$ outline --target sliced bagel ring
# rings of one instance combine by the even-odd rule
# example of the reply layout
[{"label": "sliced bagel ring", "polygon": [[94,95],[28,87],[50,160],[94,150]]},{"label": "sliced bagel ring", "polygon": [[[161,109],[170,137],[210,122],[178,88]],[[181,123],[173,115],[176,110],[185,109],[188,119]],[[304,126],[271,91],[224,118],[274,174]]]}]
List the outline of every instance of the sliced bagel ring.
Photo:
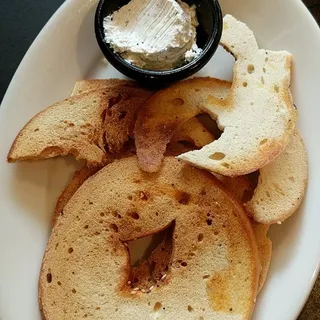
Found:
[{"label": "sliced bagel ring", "polygon": [[[230,319],[250,319],[258,287],[260,267],[256,242],[249,220],[238,202],[228,195],[221,184],[211,175],[182,163],[173,158],[166,158],[160,172],[156,174],[147,174],[138,169],[136,156],[111,163],[87,180],[76,192],[64,209],[64,214],[58,220],[54,227],[46,249],[40,276],[39,293],[40,306],[45,320],[90,318],[95,319],[191,319],[200,318],[221,320]],[[173,237],[173,251],[167,276],[159,285],[147,292],[131,287],[128,281],[130,273],[130,261],[126,242],[155,233],[175,222]]]},{"label": "sliced bagel ring", "polygon": [[147,172],[156,172],[160,169],[162,160],[168,144],[183,125],[199,114],[203,112],[202,107],[206,105],[208,97],[215,97],[217,103],[224,105],[224,99],[226,99],[230,91],[231,83],[217,79],[209,78],[195,78],[177,83],[166,89],[159,91],[149,98],[139,112],[135,126],[134,134],[137,153],[141,169]]},{"label": "sliced bagel ring", "polygon": [[297,117],[297,113],[293,104],[290,89],[291,63],[292,57],[288,52],[282,51],[275,52],[259,49],[253,33],[244,23],[238,21],[228,14],[224,19],[224,29],[221,42],[236,58],[232,87],[227,97],[220,94],[220,89],[226,87],[225,83],[217,80],[209,79],[194,79],[176,84],[156,94],[148,100],[139,114],[135,129],[137,153],[141,168],[149,173],[159,170],[162,157],[166,146],[177,127],[190,118],[201,112],[206,112],[217,121],[219,128],[224,131],[220,138],[198,150],[192,151],[182,154],[178,158],[192,165],[220,174],[228,176],[237,176],[254,172],[274,160],[285,148],[294,132]]},{"label": "sliced bagel ring", "polygon": [[301,203],[304,197],[307,185],[308,173],[308,162],[306,149],[302,139],[298,131],[296,130],[289,144],[281,155],[271,163],[260,169],[260,174],[257,187],[251,200],[245,204],[246,212],[256,221],[265,224],[269,224],[281,223],[295,212]]},{"label": "sliced bagel ring", "polygon": [[236,176],[250,173],[259,169],[275,159],[285,148],[294,132],[297,117],[297,113],[292,101],[290,89],[291,65],[292,55],[285,51],[272,51],[259,49],[254,34],[247,26],[230,15],[225,15],[224,20],[224,27],[221,42],[224,47],[233,54],[236,60],[233,77],[232,87],[229,95],[223,106],[217,102],[214,94],[208,100],[203,109],[213,117],[217,118],[218,126],[224,131],[220,138],[200,150],[192,151],[177,157],[195,166],[228,176]]},{"label": "sliced bagel ring", "polygon": [[[102,81],[88,81],[76,83],[75,93],[83,91],[82,93],[56,103],[35,115],[18,134],[6,158],[10,162],[25,160],[37,160],[72,154],[79,160],[85,160],[90,167],[103,165],[111,160],[110,153],[117,153],[121,151],[124,144],[132,136],[134,125],[139,108],[151,95],[150,91],[142,88],[134,87],[131,81],[109,79]],[[97,90],[90,90],[97,87]]]}]

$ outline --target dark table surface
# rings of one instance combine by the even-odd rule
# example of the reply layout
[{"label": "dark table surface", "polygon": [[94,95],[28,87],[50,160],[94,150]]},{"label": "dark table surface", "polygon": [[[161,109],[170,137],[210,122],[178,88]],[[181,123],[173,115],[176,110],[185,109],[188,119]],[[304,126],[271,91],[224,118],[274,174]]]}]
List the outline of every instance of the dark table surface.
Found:
[{"label": "dark table surface", "polygon": [[[41,29],[64,0],[1,0],[0,23],[0,42],[1,46],[0,65],[0,102],[15,71],[28,48]],[[317,282],[304,309],[297,320],[320,320],[320,276]],[[320,0],[303,0],[308,7],[318,22],[320,24]]]}]

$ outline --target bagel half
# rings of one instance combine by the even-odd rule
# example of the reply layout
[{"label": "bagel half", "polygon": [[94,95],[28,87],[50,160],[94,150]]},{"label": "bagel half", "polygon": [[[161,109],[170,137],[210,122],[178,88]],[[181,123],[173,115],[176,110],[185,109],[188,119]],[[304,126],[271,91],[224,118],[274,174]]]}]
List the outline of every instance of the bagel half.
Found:
[{"label": "bagel half", "polygon": [[[78,319],[84,317],[95,319],[153,319],[159,317],[163,319],[192,319],[196,318],[233,319],[250,319],[258,287],[260,268],[256,243],[250,223],[241,206],[225,192],[221,184],[209,174],[181,163],[173,158],[166,158],[160,172],[156,174],[147,174],[138,169],[137,160],[134,156],[111,163],[84,182],[64,208],[64,214],[57,220],[47,246],[40,275],[39,290],[40,307],[46,320],[55,319]],[[132,288],[128,283],[130,272],[129,255],[125,243],[131,240],[155,233],[175,222],[173,238],[173,251],[167,276],[159,286],[154,288],[148,293]]]},{"label": "bagel half", "polygon": [[[24,160],[37,160],[72,154],[79,160],[85,160],[90,167],[103,165],[109,161],[109,155],[120,152],[125,144],[133,134],[133,129],[139,107],[153,94],[148,90],[135,87],[131,81],[110,79],[102,82],[97,80],[93,82],[80,82],[75,90],[83,93],[56,103],[39,113],[30,120],[18,134],[7,156],[9,162]],[[94,87],[100,88],[96,90],[90,90]]]},{"label": "bagel half", "polygon": [[245,210],[255,221],[268,225],[282,222],[291,216],[299,207],[304,197],[307,188],[308,172],[308,162],[306,149],[302,139],[298,131],[296,130],[289,144],[281,155],[271,163],[260,169],[260,173],[257,187],[251,200],[245,204]]}]

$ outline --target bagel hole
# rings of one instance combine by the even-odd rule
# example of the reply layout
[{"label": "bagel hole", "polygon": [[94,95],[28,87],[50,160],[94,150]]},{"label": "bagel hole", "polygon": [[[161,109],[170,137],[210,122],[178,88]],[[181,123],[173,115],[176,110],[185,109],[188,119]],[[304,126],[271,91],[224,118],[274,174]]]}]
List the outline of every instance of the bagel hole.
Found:
[{"label": "bagel hole", "polygon": [[[206,144],[210,143],[217,139],[221,136],[222,132],[218,127],[217,122],[207,114],[203,113],[204,114],[197,115],[196,117],[202,125],[202,129],[203,133],[207,133],[206,140],[201,141],[201,139],[189,135],[181,131],[181,136],[178,140],[173,139],[167,146],[167,155],[173,156],[177,156],[188,151],[197,150],[201,148]],[[198,135],[203,135],[200,131]],[[177,131],[179,137],[179,128]],[[209,134],[211,134],[211,140]]]},{"label": "bagel hole", "polygon": [[216,139],[220,138],[220,137],[223,132],[218,126],[218,125],[215,119],[213,119],[210,115],[206,113],[203,113],[199,115],[198,114],[197,118],[208,132],[210,132],[214,137]]},{"label": "bagel hole", "polygon": [[254,189],[255,189],[258,183],[259,178],[260,174],[260,172],[258,171],[254,171],[256,172],[253,172],[247,175],[248,178],[250,182]]},{"label": "bagel hole", "polygon": [[[139,292],[148,293],[153,290],[153,288],[164,284],[169,270],[173,247],[173,237],[175,221],[164,229],[154,234],[129,241],[124,242],[129,252],[130,260],[130,271],[128,280],[128,284],[131,290],[135,290],[139,289]],[[134,231],[138,232],[136,228],[140,231],[144,229],[140,227],[135,227]]]},{"label": "bagel hole", "polygon": [[241,200],[242,203],[246,203],[250,201],[251,200],[253,196],[254,190],[249,189],[245,189],[243,192]]}]

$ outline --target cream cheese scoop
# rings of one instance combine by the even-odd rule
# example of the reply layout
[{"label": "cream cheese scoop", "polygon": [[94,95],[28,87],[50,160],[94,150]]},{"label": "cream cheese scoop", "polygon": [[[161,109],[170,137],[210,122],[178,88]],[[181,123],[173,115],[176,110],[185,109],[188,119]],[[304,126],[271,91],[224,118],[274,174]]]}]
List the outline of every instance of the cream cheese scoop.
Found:
[{"label": "cream cheese scoop", "polygon": [[173,0],[131,0],[130,2],[111,14],[104,18],[104,23],[105,41],[118,53],[129,62],[141,68],[152,70],[169,70],[193,59],[203,51],[197,47],[196,40],[197,35],[196,28],[198,24],[195,6],[190,6],[185,2]]}]

